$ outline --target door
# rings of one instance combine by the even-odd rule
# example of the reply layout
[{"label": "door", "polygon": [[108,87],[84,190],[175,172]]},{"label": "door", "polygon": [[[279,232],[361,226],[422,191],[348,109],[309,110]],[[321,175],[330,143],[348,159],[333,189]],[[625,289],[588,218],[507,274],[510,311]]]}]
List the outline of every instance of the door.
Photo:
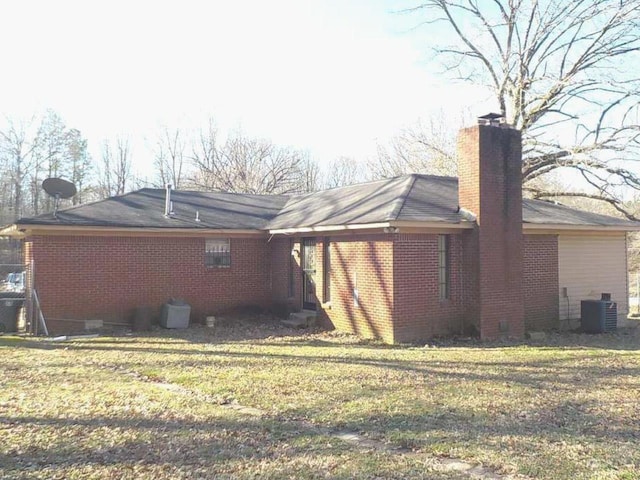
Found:
[{"label": "door", "polygon": [[303,287],[302,291],[303,295],[303,309],[316,310],[316,284],[315,280],[316,270],[316,242],[314,238],[303,238],[302,253],[302,257]]}]

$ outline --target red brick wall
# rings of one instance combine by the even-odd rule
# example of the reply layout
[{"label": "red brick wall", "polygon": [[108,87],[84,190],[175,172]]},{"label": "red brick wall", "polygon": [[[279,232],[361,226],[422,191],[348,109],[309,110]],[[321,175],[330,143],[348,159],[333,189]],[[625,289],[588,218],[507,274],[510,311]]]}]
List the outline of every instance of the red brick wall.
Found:
[{"label": "red brick wall", "polygon": [[470,243],[477,254],[477,285],[479,314],[475,318],[478,323],[481,338],[488,339],[504,336],[521,337],[524,332],[524,312],[522,282],[522,241],[521,135],[519,131],[509,128],[479,125],[461,130],[458,140],[459,183],[459,202],[462,207],[474,213],[477,218],[477,227]]},{"label": "red brick wall", "polygon": [[462,231],[460,240],[462,244],[463,286],[464,298],[463,297],[464,311],[464,335],[471,336],[477,336],[480,332],[479,327],[480,323],[479,296],[479,263],[477,243],[477,229]]},{"label": "red brick wall", "polygon": [[[232,268],[205,268],[204,263],[204,238],[89,237],[48,236],[31,238],[25,245],[25,257],[35,255],[36,283],[44,313],[53,332],[69,330],[81,324],[59,322],[55,319],[83,319],[100,318],[106,321],[130,322],[136,306],[149,305],[158,313],[161,305],[171,297],[181,297],[192,305],[192,321],[199,321],[202,317],[236,307],[250,305],[268,306],[272,303],[287,303],[294,309],[301,309],[301,274],[299,257],[291,255],[291,247],[300,252],[300,238],[274,238],[269,242],[265,239],[234,238],[231,242]],[[362,235],[331,237],[331,306],[323,309],[323,243],[326,237],[318,237],[316,242],[317,262],[316,282],[320,319],[338,329],[391,342],[407,342],[460,332],[463,319],[478,311],[473,259],[476,255],[470,232],[450,236],[450,299],[440,302],[438,292],[437,234]],[[554,328],[558,315],[557,237],[549,234],[524,237],[525,253],[524,272],[526,323],[528,330]],[[293,296],[289,295],[289,262],[293,262]],[[358,306],[354,302],[354,288],[359,292]]]},{"label": "red brick wall", "polygon": [[[325,243],[328,243],[330,249],[332,241],[331,237],[316,237],[316,268],[317,270],[315,278],[316,299],[317,305],[317,311],[320,322],[320,325],[330,328],[335,328],[335,326],[331,320],[329,315],[331,312],[329,306],[330,302],[325,306],[328,301],[325,297],[325,265],[324,261],[325,257],[324,253]],[[333,274],[330,270],[329,275]],[[334,289],[340,287],[334,286]]]},{"label": "red brick wall", "polygon": [[41,333],[40,326],[34,313],[34,304],[31,285],[33,281],[33,272],[31,267],[33,260],[33,243],[28,240],[22,241],[22,261],[25,265],[26,277],[25,290],[24,319],[25,321],[24,326],[26,331],[30,333],[39,334]]},{"label": "red brick wall", "polygon": [[[242,306],[255,305],[266,307],[271,303],[271,257],[266,238],[231,238],[231,268],[208,268],[204,266],[204,238],[37,236],[31,239],[35,264],[35,279],[44,314],[55,332],[57,319],[83,319],[98,318],[108,321],[129,322],[137,306],[152,306],[158,314],[162,304],[172,297],[184,298],[192,307],[192,321],[199,321],[206,315]],[[70,324],[57,322],[67,328]]]},{"label": "red brick wall", "polygon": [[[337,236],[331,238],[331,297],[330,308],[321,309],[320,315],[337,329],[370,338],[375,337],[394,343],[393,316],[393,241],[391,235],[381,234],[377,235],[349,236]],[[317,275],[317,294],[321,300],[323,293],[322,273],[322,244],[323,238],[319,237],[317,241],[318,266]],[[357,306],[354,300],[354,289],[358,292]]]},{"label": "red brick wall", "polygon": [[523,283],[524,289],[525,324],[526,330],[531,331],[547,330],[558,327],[559,319],[559,296],[558,241],[557,235],[524,235]]},{"label": "red brick wall", "polygon": [[464,292],[462,250],[462,240],[460,235],[449,235],[450,287],[449,299],[440,301],[439,296],[438,281],[439,277],[438,266],[438,235],[399,234],[394,237],[394,341],[399,342],[406,342],[422,340],[435,336],[457,334],[461,333],[464,310]]}]

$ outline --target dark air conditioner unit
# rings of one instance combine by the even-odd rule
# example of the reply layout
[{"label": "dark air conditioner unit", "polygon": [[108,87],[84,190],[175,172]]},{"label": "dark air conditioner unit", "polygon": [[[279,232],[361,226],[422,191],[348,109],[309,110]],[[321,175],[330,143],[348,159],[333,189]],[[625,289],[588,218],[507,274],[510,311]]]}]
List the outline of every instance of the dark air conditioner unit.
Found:
[{"label": "dark air conditioner unit", "polygon": [[611,301],[611,294],[602,293],[602,300],[581,300],[581,328],[586,333],[603,333],[617,330],[617,306],[616,302]]}]

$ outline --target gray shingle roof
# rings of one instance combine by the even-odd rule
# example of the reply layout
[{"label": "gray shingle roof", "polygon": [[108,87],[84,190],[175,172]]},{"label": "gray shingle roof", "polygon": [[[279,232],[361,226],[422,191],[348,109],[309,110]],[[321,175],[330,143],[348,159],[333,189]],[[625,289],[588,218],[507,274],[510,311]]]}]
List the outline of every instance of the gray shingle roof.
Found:
[{"label": "gray shingle roof", "polygon": [[439,177],[413,174],[366,183],[320,191],[300,196],[293,196],[282,210],[269,225],[269,229],[277,229],[352,224],[362,224],[386,222],[397,220],[411,220],[435,222],[458,223],[464,219],[457,211],[457,179],[450,177]]},{"label": "gray shingle roof", "polygon": [[523,199],[523,222],[533,224],[548,224],[574,226],[607,226],[611,227],[620,226],[620,227],[631,226],[637,227],[640,222],[633,222],[628,220],[595,213],[583,211],[546,201],[527,199]]},{"label": "gray shingle roof", "polygon": [[[27,225],[61,225],[158,228],[236,229],[263,229],[285,204],[287,197],[281,196],[196,192],[192,191],[171,191],[175,214],[168,218],[164,216],[165,190],[145,188],[137,191],[96,202],[60,210],[55,218],[50,213],[30,218],[22,219],[15,223]],[[195,221],[196,211],[199,211],[200,222]]]},{"label": "gray shingle roof", "polygon": [[[379,223],[393,221],[412,221],[451,224],[458,224],[466,220],[458,210],[458,183],[456,178],[416,174],[403,176],[301,195],[281,196],[176,191],[172,192],[175,216],[167,218],[163,215],[165,191],[161,189],[144,189],[124,195],[59,211],[56,219],[50,214],[18,220],[20,225],[63,225],[156,228],[233,229],[274,230],[292,228]],[[627,227],[636,228],[638,223],[622,219],[578,210],[544,201],[525,200],[523,206],[523,219],[525,223],[573,226],[600,226],[619,227],[623,230]],[[200,222],[195,221],[195,210],[199,211]]]}]

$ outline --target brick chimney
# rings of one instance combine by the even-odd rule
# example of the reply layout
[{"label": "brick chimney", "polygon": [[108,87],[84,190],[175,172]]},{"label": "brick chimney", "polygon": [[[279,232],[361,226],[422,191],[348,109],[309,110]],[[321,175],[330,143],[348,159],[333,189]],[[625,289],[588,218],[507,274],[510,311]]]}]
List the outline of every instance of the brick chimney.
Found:
[{"label": "brick chimney", "polygon": [[521,337],[524,333],[523,279],[522,190],[522,159],[521,132],[501,123],[497,114],[490,114],[480,118],[478,125],[460,130],[458,138],[459,206],[475,215],[477,225],[465,240],[468,273],[469,301],[466,320],[477,329],[482,339],[491,339],[501,337]]}]

